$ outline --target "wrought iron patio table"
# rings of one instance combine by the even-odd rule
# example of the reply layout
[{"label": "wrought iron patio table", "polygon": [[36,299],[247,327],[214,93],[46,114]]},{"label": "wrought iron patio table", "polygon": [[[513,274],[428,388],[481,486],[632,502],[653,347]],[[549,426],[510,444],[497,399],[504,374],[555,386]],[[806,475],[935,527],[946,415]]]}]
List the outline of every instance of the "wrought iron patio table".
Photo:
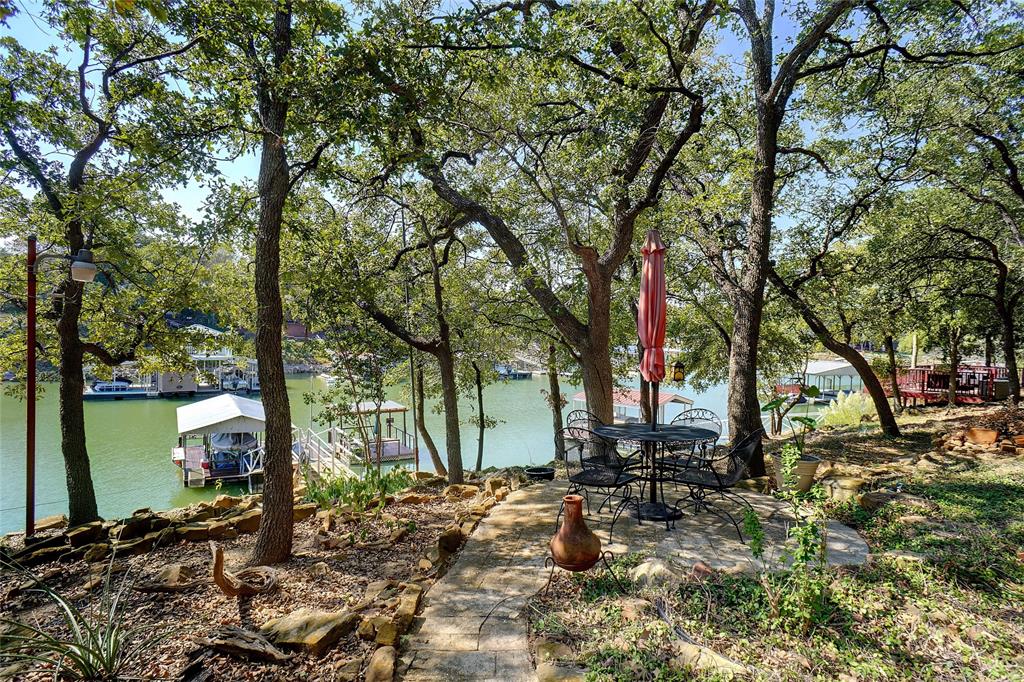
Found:
[{"label": "wrought iron patio table", "polygon": [[659,459],[663,454],[666,445],[698,441],[718,437],[716,433],[710,429],[678,424],[659,424],[653,431],[650,423],[632,423],[626,424],[600,425],[593,428],[594,433],[608,439],[640,442],[644,453],[645,475],[649,484],[648,499],[640,504],[637,512],[640,519],[669,522],[681,518],[682,512],[678,506],[665,504],[663,494],[659,497]]}]

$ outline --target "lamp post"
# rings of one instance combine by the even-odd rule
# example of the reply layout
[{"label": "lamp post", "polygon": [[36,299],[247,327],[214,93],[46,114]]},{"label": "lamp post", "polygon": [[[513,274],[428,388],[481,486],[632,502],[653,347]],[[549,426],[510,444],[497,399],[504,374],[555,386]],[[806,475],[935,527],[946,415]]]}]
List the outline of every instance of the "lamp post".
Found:
[{"label": "lamp post", "polygon": [[59,259],[70,261],[70,273],[73,280],[84,283],[94,281],[97,269],[90,251],[82,248],[76,256],[64,254],[37,254],[37,235],[29,235],[27,242],[27,349],[26,356],[27,372],[26,385],[27,391],[26,416],[26,537],[34,535],[35,477],[36,390],[36,320],[37,274],[42,263],[47,259]]}]

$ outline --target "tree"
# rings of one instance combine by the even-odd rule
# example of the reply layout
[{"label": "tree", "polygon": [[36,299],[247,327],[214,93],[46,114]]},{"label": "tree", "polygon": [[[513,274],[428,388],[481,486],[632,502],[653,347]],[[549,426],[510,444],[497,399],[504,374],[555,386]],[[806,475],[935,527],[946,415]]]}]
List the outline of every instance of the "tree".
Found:
[{"label": "tree", "polygon": [[[150,199],[155,188],[184,181],[203,121],[182,116],[183,97],[171,85],[182,74],[173,60],[196,46],[196,40],[177,40],[166,27],[165,9],[78,2],[46,4],[42,16],[78,65],[69,69],[56,50],[32,51],[11,37],[1,38],[0,81],[4,93],[0,98],[0,165],[39,194],[28,201],[13,201],[36,225],[45,246],[68,255],[91,249],[99,260],[109,260],[101,285],[90,289],[62,271],[43,321],[52,321],[59,357],[61,447],[67,475],[70,524],[75,525],[98,518],[85,435],[83,396],[86,358],[112,367],[140,357],[145,348],[169,333],[162,316],[183,303],[181,283],[160,294],[168,284],[165,274],[181,276],[184,263],[177,255],[192,257],[192,267],[202,262],[185,246],[186,254],[176,254],[155,236],[166,229],[169,241],[185,234],[171,208]],[[26,226],[8,218],[6,224],[21,233]],[[142,307],[130,313],[132,302],[142,299]],[[149,241],[145,255],[139,249],[139,242]]]},{"label": "tree", "polygon": [[[386,11],[366,26],[376,42],[388,35],[395,49],[373,51],[377,58],[366,65],[392,103],[387,138],[373,138],[384,177],[410,165],[430,184],[436,196],[468,220],[482,226],[504,254],[516,278],[578,356],[590,409],[603,420],[613,420],[612,320],[613,281],[633,245],[637,223],[658,200],[665,177],[683,147],[699,129],[706,102],[695,86],[700,39],[717,6],[708,0],[650,14],[643,6],[623,3],[579,5],[498,6],[463,12],[442,23],[417,14],[397,29]],[[561,279],[544,279],[542,262],[547,248],[565,249],[560,265],[569,278],[582,270],[584,299],[572,306],[559,295]]]},{"label": "tree", "polygon": [[[329,2],[294,3],[290,0],[260,0],[242,5],[196,0],[180,30],[203,39],[188,72],[188,82],[201,104],[221,120],[223,135],[219,142],[237,156],[258,149],[260,162],[256,188],[258,206],[255,221],[255,296],[257,304],[255,348],[266,420],[264,507],[259,534],[248,562],[258,565],[282,562],[291,554],[293,527],[291,420],[282,356],[283,307],[280,287],[281,237],[290,196],[307,175],[317,169],[329,148],[342,142],[347,122],[354,117],[348,92],[329,100],[320,96],[326,81],[345,69],[331,52],[346,25],[340,8]],[[248,221],[248,196],[237,213],[244,225]]]}]

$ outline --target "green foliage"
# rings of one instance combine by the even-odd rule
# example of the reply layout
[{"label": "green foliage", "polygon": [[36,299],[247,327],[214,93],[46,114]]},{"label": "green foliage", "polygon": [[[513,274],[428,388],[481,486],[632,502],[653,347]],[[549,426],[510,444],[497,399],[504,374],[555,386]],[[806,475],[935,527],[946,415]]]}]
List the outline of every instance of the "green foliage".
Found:
[{"label": "green foliage", "polygon": [[379,472],[376,467],[365,467],[361,476],[318,477],[311,474],[307,468],[302,471],[307,488],[305,500],[318,503],[322,508],[339,505],[348,505],[357,514],[367,511],[376,504],[378,510],[383,508],[384,496],[408,488],[414,482],[408,471],[401,466]]},{"label": "green foliage", "polygon": [[33,624],[12,619],[0,619],[0,623],[10,628],[12,633],[5,635],[0,650],[0,660],[32,661],[53,666],[54,679],[67,679],[89,681],[111,681],[125,679],[125,674],[135,667],[141,667],[142,658],[158,643],[174,632],[164,624],[139,622],[129,610],[132,579],[125,575],[118,586],[112,585],[111,566],[107,569],[98,602],[88,611],[81,610],[67,597],[44,583],[28,570],[4,563],[6,567],[35,582],[30,591],[39,593],[60,616],[62,626],[54,631]]},{"label": "green foliage", "polygon": [[877,417],[877,412],[870,396],[862,392],[849,393],[841,392],[837,396],[817,418],[818,424],[822,426],[856,426]]},{"label": "green foliage", "polygon": [[603,563],[599,563],[600,570],[573,574],[573,579],[581,586],[583,598],[588,602],[595,602],[609,596],[621,594],[616,579],[623,585],[627,585],[631,582],[628,575],[630,569],[642,563],[644,556],[638,553],[633,553],[613,558],[609,563],[614,577],[604,567]]}]

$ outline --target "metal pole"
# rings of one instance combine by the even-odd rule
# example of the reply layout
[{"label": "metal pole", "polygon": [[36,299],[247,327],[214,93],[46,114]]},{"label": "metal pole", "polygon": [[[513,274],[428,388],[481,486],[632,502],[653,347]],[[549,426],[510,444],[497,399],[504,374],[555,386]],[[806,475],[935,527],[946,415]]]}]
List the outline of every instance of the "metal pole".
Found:
[{"label": "metal pole", "polygon": [[659,382],[652,382],[651,403],[651,431],[657,431],[658,403]]},{"label": "metal pole", "polygon": [[27,303],[26,398],[26,522],[25,530],[26,537],[32,536],[34,532],[35,480],[36,390],[36,255],[37,240],[35,235],[29,235],[28,240],[27,265]]}]

